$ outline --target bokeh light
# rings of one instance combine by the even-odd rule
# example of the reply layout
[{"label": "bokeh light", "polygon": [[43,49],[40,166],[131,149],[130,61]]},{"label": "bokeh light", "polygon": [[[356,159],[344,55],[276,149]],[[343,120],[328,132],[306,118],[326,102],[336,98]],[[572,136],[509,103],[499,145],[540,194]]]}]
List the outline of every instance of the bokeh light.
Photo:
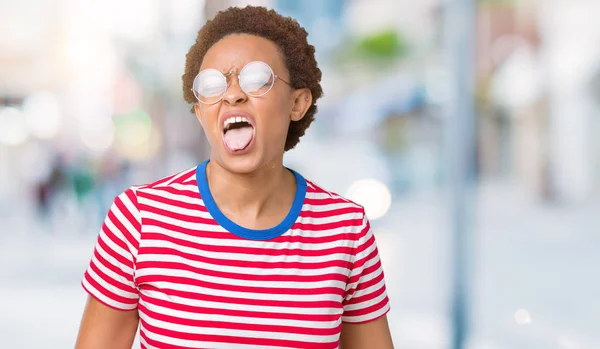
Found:
[{"label": "bokeh light", "polygon": [[150,116],[145,110],[138,109],[133,112],[115,117],[116,135],[116,145],[118,152],[127,158],[134,160],[139,160],[144,159],[151,155],[156,148],[151,147],[151,143],[157,144],[156,140],[158,133],[153,131],[152,122]]},{"label": "bokeh light", "polygon": [[84,145],[90,150],[101,153],[109,149],[115,140],[115,127],[111,119],[106,119],[103,121],[98,120],[93,123],[84,123],[80,124],[80,138]]},{"label": "bokeh light", "polygon": [[375,179],[362,179],[353,183],[348,189],[346,193],[347,198],[361,205],[365,208],[365,212],[369,219],[374,220],[383,217],[388,211],[391,205],[391,195],[390,191],[386,185],[380,181]]},{"label": "bokeh light", "polygon": [[59,103],[55,95],[46,91],[33,94],[26,99],[23,104],[23,111],[28,130],[32,135],[42,139],[49,139],[55,137],[59,131],[61,124],[61,111]]},{"label": "bokeh light", "polygon": [[28,136],[27,128],[22,111],[14,107],[5,107],[0,109],[0,143],[9,146],[16,146],[21,144],[27,140]]},{"label": "bokeh light", "polygon": [[519,309],[515,312],[514,316],[516,323],[520,325],[526,325],[531,323],[532,319],[531,315],[529,311],[525,309]]}]

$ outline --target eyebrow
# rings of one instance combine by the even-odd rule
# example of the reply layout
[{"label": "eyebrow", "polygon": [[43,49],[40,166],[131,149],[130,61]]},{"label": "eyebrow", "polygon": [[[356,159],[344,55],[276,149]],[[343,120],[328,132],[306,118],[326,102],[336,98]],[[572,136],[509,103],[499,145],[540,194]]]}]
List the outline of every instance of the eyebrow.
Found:
[{"label": "eyebrow", "polygon": [[223,69],[219,69],[215,67],[213,67],[207,66],[209,67],[204,67],[198,70],[201,71],[209,69],[213,69],[216,70],[220,72],[224,75],[226,75],[231,72],[239,72],[237,71],[242,69],[240,68],[241,69],[232,68],[224,70]]}]

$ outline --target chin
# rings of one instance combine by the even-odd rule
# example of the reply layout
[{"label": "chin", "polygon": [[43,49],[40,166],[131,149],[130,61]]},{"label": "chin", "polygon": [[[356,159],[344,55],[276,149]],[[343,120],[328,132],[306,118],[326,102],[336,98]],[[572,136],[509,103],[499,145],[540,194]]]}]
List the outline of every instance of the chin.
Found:
[{"label": "chin", "polygon": [[221,167],[230,172],[238,174],[249,174],[257,171],[263,167],[266,163],[264,160],[264,158],[253,152],[240,155],[233,155],[228,153],[224,149],[222,153],[216,156],[211,156],[211,161],[215,161]]}]

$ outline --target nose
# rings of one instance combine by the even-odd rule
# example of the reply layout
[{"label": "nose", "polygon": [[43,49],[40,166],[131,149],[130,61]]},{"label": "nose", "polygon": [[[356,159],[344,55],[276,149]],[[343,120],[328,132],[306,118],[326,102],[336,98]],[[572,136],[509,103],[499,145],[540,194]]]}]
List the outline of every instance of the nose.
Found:
[{"label": "nose", "polygon": [[230,77],[230,81],[229,86],[223,98],[224,102],[229,105],[235,105],[243,103],[247,100],[247,96],[241,88],[239,84],[239,76],[236,74],[232,74]]}]

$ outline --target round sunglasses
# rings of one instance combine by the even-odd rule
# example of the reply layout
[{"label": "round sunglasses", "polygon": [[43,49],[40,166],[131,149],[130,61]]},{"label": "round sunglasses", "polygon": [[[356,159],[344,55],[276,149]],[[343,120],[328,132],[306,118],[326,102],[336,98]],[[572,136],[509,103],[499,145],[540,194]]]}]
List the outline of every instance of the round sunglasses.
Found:
[{"label": "round sunglasses", "polygon": [[260,61],[254,61],[245,65],[239,72],[229,72],[224,74],[218,70],[211,68],[200,71],[194,80],[192,90],[198,101],[204,104],[214,104],[220,101],[224,96],[230,84],[228,77],[232,75],[237,75],[239,86],[246,95],[253,97],[259,97],[264,95],[272,89],[275,79],[279,79],[291,87],[291,84],[275,74],[269,65]]}]

